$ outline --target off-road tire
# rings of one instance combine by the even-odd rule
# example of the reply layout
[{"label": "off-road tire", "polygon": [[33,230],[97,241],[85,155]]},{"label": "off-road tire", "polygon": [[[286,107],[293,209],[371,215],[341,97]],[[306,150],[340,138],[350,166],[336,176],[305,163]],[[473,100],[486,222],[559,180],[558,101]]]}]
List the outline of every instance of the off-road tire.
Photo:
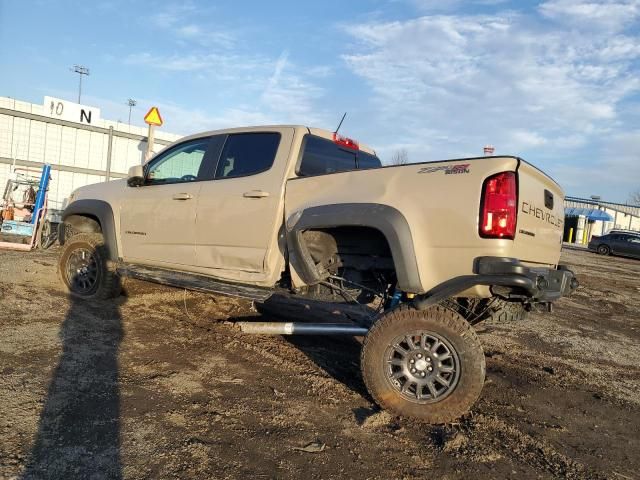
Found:
[{"label": "off-road tire", "polygon": [[[485,377],[485,358],[481,344],[474,330],[462,316],[453,310],[440,306],[432,306],[424,310],[419,310],[405,305],[381,315],[365,337],[361,355],[361,367],[364,380],[368,390],[378,405],[401,416],[413,418],[432,424],[441,424],[454,421],[469,411],[480,395]],[[443,395],[442,399],[420,401],[407,399],[401,393],[398,386],[393,384],[389,375],[390,367],[387,356],[395,339],[403,335],[410,335],[414,332],[422,332],[436,335],[448,343],[457,356],[457,380],[451,391]]]},{"label": "off-road tire", "polygon": [[481,322],[488,324],[493,324],[504,323],[523,320],[527,318],[528,313],[523,304],[516,302],[509,302],[500,298],[495,297],[490,299],[468,298],[458,298],[444,305],[454,310],[461,314],[470,324],[475,325]]},{"label": "off-road tire", "polygon": [[[115,269],[115,264],[109,258],[108,251],[101,233],[81,233],[68,238],[65,243],[58,262],[58,276],[66,291],[73,297],[90,300],[92,299],[103,300],[117,297],[121,292],[121,280]],[[78,291],[74,286],[68,270],[68,263],[74,252],[82,251],[90,253],[95,261],[94,268],[96,276],[95,283],[91,288],[85,291]]]},{"label": "off-road tire", "polygon": [[610,247],[606,245],[599,245],[597,249],[597,253],[601,255],[606,256],[610,255],[611,251]]},{"label": "off-road tire", "polygon": [[499,298],[495,298],[486,316],[483,320],[486,324],[494,324],[505,323],[524,320],[528,317],[528,312],[522,303],[516,302],[509,302]]}]

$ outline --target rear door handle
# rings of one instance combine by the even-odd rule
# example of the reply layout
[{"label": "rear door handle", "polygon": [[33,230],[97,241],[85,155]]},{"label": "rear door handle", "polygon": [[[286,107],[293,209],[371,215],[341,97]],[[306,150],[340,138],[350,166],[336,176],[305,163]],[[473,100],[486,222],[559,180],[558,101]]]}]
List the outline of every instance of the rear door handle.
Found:
[{"label": "rear door handle", "polygon": [[267,192],[259,190],[254,190],[243,193],[245,194],[242,195],[247,198],[264,198],[269,196],[269,192]]},{"label": "rear door handle", "polygon": [[176,193],[178,194],[174,194],[172,198],[174,200],[188,200],[193,198],[194,197],[190,194],[186,193]]}]

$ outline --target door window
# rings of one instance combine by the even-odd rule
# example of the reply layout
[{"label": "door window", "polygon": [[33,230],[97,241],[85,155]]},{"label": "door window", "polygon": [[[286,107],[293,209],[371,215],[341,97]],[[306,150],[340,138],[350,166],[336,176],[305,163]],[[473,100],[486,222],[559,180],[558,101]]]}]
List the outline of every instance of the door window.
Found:
[{"label": "door window", "polygon": [[175,146],[151,162],[148,167],[146,178],[146,184],[152,185],[188,182],[202,180],[205,175],[204,161],[208,146],[210,142],[210,138],[202,138],[183,143]]},{"label": "door window", "polygon": [[243,177],[257,174],[269,170],[274,162],[280,140],[280,133],[265,132],[263,133],[253,133],[233,134],[229,135],[223,149],[218,162],[215,177],[217,179]]},{"label": "door window", "polygon": [[623,235],[623,240],[629,243],[640,243],[640,237],[633,235],[625,235],[624,237]]}]

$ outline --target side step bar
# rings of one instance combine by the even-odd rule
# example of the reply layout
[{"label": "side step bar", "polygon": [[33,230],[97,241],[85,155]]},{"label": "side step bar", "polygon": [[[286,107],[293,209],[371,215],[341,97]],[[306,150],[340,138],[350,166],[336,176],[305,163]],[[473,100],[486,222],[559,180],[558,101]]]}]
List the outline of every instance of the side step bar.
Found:
[{"label": "side step bar", "polygon": [[270,335],[337,335],[364,336],[368,333],[368,328],[344,323],[314,323],[292,322],[248,322],[236,322],[235,325],[239,327],[242,332],[247,334]]},{"label": "side step bar", "polygon": [[168,270],[160,268],[120,263],[117,268],[117,273],[122,276],[180,288],[202,292],[219,294],[247,299],[262,302],[271,297],[274,291],[270,289],[236,284],[226,282],[203,275]]}]

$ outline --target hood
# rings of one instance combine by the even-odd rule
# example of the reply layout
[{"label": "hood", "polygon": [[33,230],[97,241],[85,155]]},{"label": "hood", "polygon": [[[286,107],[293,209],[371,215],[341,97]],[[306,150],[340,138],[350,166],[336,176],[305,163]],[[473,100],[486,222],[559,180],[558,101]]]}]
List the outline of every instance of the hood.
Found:
[{"label": "hood", "polygon": [[127,179],[120,179],[111,181],[87,185],[74,190],[69,196],[67,205],[81,199],[93,199],[102,200],[111,203],[111,201],[121,197],[122,192],[127,186]]}]

